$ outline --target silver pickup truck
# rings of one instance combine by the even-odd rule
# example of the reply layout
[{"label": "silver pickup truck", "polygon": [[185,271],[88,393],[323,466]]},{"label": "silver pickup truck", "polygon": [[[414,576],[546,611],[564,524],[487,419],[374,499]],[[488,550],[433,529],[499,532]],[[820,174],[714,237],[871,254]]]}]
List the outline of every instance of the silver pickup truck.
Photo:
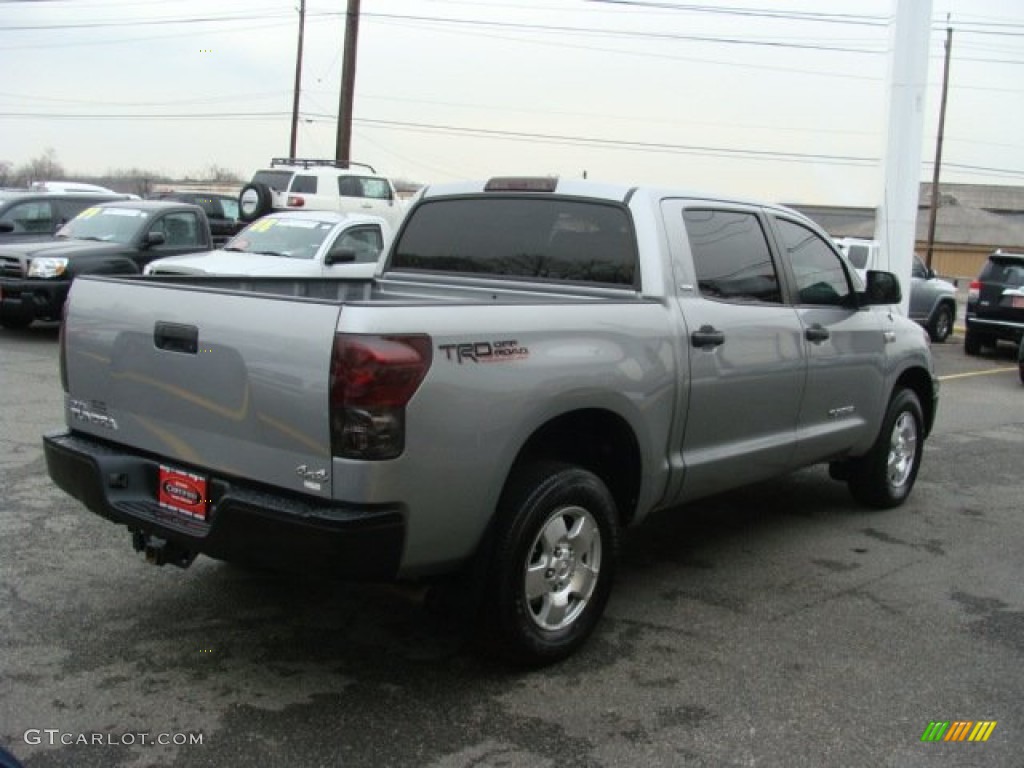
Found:
[{"label": "silver pickup truck", "polygon": [[822,231],[801,215],[780,207],[661,190],[552,179],[507,178],[427,188],[416,201],[372,279],[166,277],[83,277],[73,284],[60,346],[67,430],[44,437],[49,476],[90,510],[130,529],[135,546],[152,562],[188,565],[196,555],[352,578],[419,580],[447,576],[467,594],[476,636],[511,659],[540,664],[562,658],[582,644],[598,622],[613,584],[620,530],[658,510],[826,461],[859,501],[877,507],[896,507],[910,494],[936,412],[938,388],[924,331],[891,308],[900,298],[899,282],[890,273],[870,272],[863,283]]}]

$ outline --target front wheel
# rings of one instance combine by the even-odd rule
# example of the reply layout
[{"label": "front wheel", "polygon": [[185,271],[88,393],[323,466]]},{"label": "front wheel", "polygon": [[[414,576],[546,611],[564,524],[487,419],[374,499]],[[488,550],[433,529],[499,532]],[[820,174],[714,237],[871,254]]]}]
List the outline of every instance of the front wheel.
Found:
[{"label": "front wheel", "polygon": [[600,619],[611,590],[618,553],[618,525],[615,501],[602,480],[589,471],[574,466],[544,462],[517,472],[504,491],[497,520],[499,526],[482,606],[483,639],[513,662],[534,665],[548,664],[570,655],[586,641]]},{"label": "front wheel", "polygon": [[874,444],[867,454],[851,462],[848,478],[848,485],[854,497],[862,503],[880,509],[890,508],[903,504],[913,488],[921,461],[924,438],[924,423],[922,411],[917,395],[910,389],[902,388],[893,393],[880,432]]}]

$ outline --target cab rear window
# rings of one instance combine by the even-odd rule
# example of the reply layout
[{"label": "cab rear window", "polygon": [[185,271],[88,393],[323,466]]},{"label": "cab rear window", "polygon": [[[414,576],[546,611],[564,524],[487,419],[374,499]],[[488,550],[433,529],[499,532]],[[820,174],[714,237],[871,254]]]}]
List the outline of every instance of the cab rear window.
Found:
[{"label": "cab rear window", "polygon": [[635,237],[630,216],[624,207],[616,204],[553,198],[490,197],[486,198],[457,198],[426,201],[412,211],[393,252],[390,268],[448,273],[469,273],[493,276],[639,287],[639,275]]}]

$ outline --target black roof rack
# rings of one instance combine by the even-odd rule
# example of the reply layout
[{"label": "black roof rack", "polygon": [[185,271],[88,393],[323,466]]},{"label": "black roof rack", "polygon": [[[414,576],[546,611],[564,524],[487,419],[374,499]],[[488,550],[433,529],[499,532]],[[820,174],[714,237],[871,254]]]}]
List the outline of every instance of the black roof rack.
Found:
[{"label": "black roof rack", "polygon": [[271,167],[286,165],[299,166],[307,169],[313,167],[333,167],[341,169],[348,169],[352,166],[358,166],[367,169],[372,173],[377,173],[373,167],[367,164],[352,162],[345,164],[332,159],[286,158],[272,158],[271,163]]}]

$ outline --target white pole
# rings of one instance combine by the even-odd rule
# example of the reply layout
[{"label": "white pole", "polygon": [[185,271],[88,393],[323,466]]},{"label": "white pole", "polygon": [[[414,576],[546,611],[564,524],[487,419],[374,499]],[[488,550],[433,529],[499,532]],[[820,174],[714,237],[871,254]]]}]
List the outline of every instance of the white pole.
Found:
[{"label": "white pole", "polygon": [[902,311],[908,312],[911,268],[916,236],[916,225],[921,174],[925,99],[928,73],[928,58],[931,35],[932,0],[894,0],[896,12],[890,35],[891,55],[888,80],[889,98],[887,140],[883,158],[884,178],[882,192],[882,203],[876,221],[875,238],[880,244],[881,268],[897,273],[903,290]]}]

